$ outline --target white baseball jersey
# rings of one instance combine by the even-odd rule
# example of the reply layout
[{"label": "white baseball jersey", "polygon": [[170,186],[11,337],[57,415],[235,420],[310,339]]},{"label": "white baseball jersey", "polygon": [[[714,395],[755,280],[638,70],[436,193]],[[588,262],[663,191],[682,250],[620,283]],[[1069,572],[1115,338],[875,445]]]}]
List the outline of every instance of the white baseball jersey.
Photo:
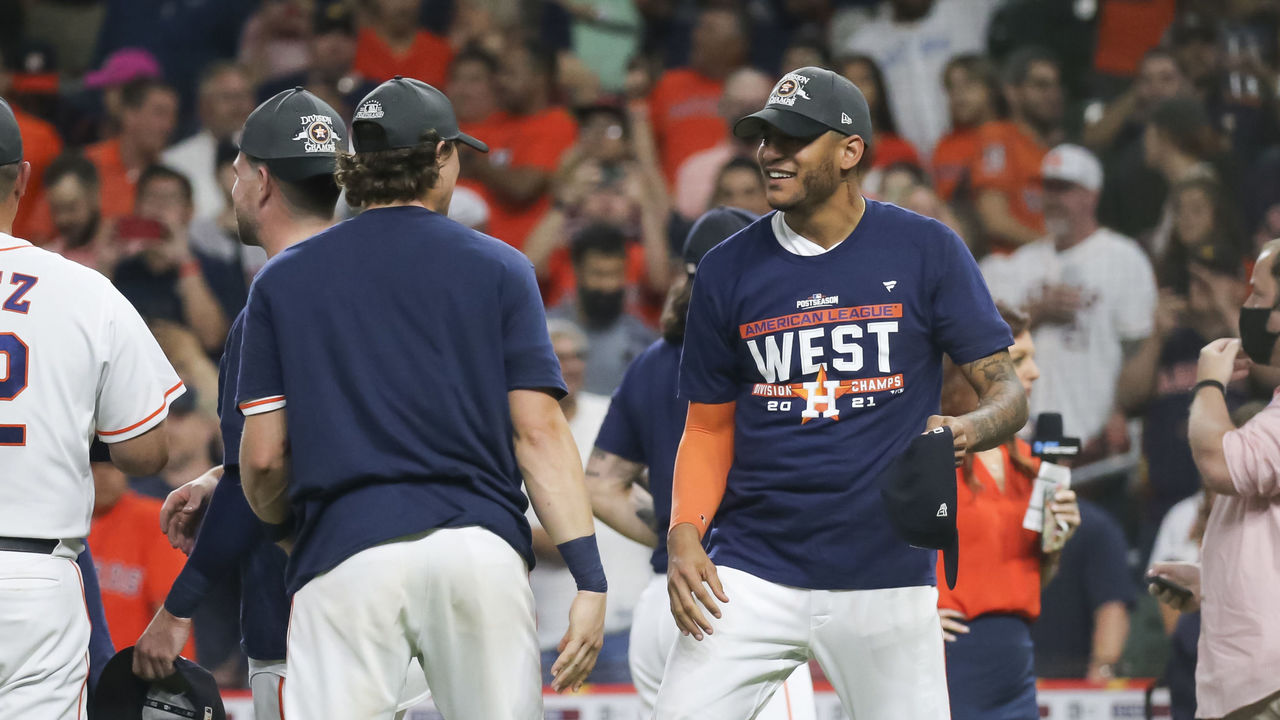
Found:
[{"label": "white baseball jersey", "polygon": [[89,446],[94,433],[107,443],[122,442],[147,432],[166,418],[170,402],[186,390],[138,313],[104,276],[95,271],[0,232],[0,474],[0,536],[59,539],[83,538],[88,535],[94,495],[89,463]]}]

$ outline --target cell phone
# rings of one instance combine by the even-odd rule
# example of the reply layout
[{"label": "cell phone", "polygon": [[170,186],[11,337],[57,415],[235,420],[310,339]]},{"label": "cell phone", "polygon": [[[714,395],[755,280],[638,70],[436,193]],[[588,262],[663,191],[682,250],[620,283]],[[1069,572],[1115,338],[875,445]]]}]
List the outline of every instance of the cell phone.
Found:
[{"label": "cell phone", "polygon": [[1184,601],[1192,598],[1193,594],[1191,590],[1160,576],[1149,576],[1146,582],[1161,589],[1174,593],[1179,599]]}]

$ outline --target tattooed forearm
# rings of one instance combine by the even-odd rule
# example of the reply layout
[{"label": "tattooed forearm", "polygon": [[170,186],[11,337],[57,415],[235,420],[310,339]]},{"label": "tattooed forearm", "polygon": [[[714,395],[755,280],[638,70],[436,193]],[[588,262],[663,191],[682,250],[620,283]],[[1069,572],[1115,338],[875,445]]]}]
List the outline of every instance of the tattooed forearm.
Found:
[{"label": "tattooed forearm", "polygon": [[980,398],[979,408],[962,416],[971,432],[969,451],[979,451],[994,448],[1007,440],[1026,424],[1028,417],[1028,407],[1026,394],[1018,378],[1008,351],[1001,351],[992,355],[962,366],[962,370]]},{"label": "tattooed forearm", "polygon": [[598,448],[593,448],[585,472],[585,479],[595,516],[609,526],[634,541],[651,546],[657,543],[657,535],[652,525],[637,514],[637,507],[633,505],[634,486],[638,478],[642,476],[645,466],[628,460]]}]

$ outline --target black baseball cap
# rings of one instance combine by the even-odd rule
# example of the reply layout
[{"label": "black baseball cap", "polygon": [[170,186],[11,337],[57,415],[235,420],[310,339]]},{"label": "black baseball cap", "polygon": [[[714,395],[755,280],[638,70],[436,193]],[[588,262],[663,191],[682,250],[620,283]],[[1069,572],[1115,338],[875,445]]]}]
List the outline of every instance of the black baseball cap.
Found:
[{"label": "black baseball cap", "polygon": [[23,145],[21,135],[16,118],[10,106],[4,99],[0,97],[0,165],[5,165],[17,163],[23,161]]},{"label": "black baseball cap", "polygon": [[757,219],[756,215],[740,208],[720,206],[705,213],[697,219],[687,234],[683,249],[683,257],[687,272],[692,275],[704,255],[711,249],[732,235],[742,230]]},{"label": "black baseball cap", "polygon": [[370,92],[357,107],[352,126],[354,150],[358,153],[415,147],[421,142],[422,134],[429,130],[435,130],[443,140],[459,141],[481,152],[490,151],[486,144],[460,131],[452,105],[446,95],[437,89],[417,79],[395,76]]},{"label": "black baseball cap", "polygon": [[957,500],[957,483],[954,459],[953,435],[949,427],[940,427],[916,437],[902,454],[893,461],[880,477],[881,496],[891,523],[903,539],[912,546],[943,551],[945,578],[949,588],[955,588],[958,565]]},{"label": "black baseball cap", "polygon": [[246,119],[241,137],[240,150],[245,155],[265,162],[272,173],[285,180],[296,181],[317,176],[330,175],[334,172],[337,152],[343,146],[345,130],[340,114],[318,97],[299,86],[279,93],[259,105]]},{"label": "black baseball cap", "polygon": [[134,650],[132,646],[119,651],[107,664],[101,675],[91,703],[91,717],[98,720],[226,720],[226,714],[216,682],[209,672],[197,664],[182,657],[175,659],[175,673],[167,678],[152,683],[133,675],[132,664]]},{"label": "black baseball cap", "polygon": [[734,124],[733,131],[738,138],[749,138],[761,135],[767,125],[772,126],[789,136],[803,138],[814,137],[830,130],[845,135],[856,135],[871,143],[872,127],[869,107],[865,98],[855,84],[843,76],[830,70],[809,66],[786,73],[775,86],[764,109],[740,119]]}]

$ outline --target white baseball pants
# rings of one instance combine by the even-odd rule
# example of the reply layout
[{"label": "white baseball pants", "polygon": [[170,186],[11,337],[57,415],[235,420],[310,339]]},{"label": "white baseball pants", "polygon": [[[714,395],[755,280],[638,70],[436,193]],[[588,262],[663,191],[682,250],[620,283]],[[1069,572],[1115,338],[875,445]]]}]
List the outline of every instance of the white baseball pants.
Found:
[{"label": "white baseball pants", "polygon": [[436,530],[401,541],[387,543],[356,553],[328,572],[311,580],[294,595],[288,645],[288,680],[283,688],[286,718],[355,718],[381,720],[393,718],[403,691],[410,658],[419,658],[437,707],[447,720],[542,720],[543,709],[532,594],[524,561],[503,539],[479,527]]},{"label": "white baseball pants", "polygon": [[[641,594],[634,612],[630,638],[629,664],[633,682],[642,706],[641,717],[649,718],[652,714],[667,662],[681,634],[671,614],[666,575],[655,575]],[[759,720],[817,720],[811,674],[807,663],[801,663],[783,682],[780,690],[774,694],[758,715]]]},{"label": "white baseball pants", "polygon": [[[249,687],[252,695],[255,720],[284,720],[283,709],[283,694],[287,673],[287,664],[282,661],[264,661],[248,658]],[[405,685],[399,696],[401,700],[397,707],[396,720],[400,720],[407,710],[424,702],[431,696],[419,661],[415,657],[411,662],[406,676]]]},{"label": "white baseball pants", "polygon": [[61,545],[53,555],[0,551],[0,718],[20,718],[34,720],[78,720],[87,714],[90,624],[85,603],[83,587],[73,549]]},{"label": "white baseball pants", "polygon": [[658,720],[754,720],[783,681],[798,666],[812,658],[818,660],[852,720],[948,720],[950,716],[942,636],[936,608],[937,590],[930,586],[858,591],[810,590],[779,585],[722,565],[717,571],[730,603],[720,604],[722,618],[712,620],[714,633],[697,642],[691,635],[679,637],[669,659],[658,696],[654,718]]}]

